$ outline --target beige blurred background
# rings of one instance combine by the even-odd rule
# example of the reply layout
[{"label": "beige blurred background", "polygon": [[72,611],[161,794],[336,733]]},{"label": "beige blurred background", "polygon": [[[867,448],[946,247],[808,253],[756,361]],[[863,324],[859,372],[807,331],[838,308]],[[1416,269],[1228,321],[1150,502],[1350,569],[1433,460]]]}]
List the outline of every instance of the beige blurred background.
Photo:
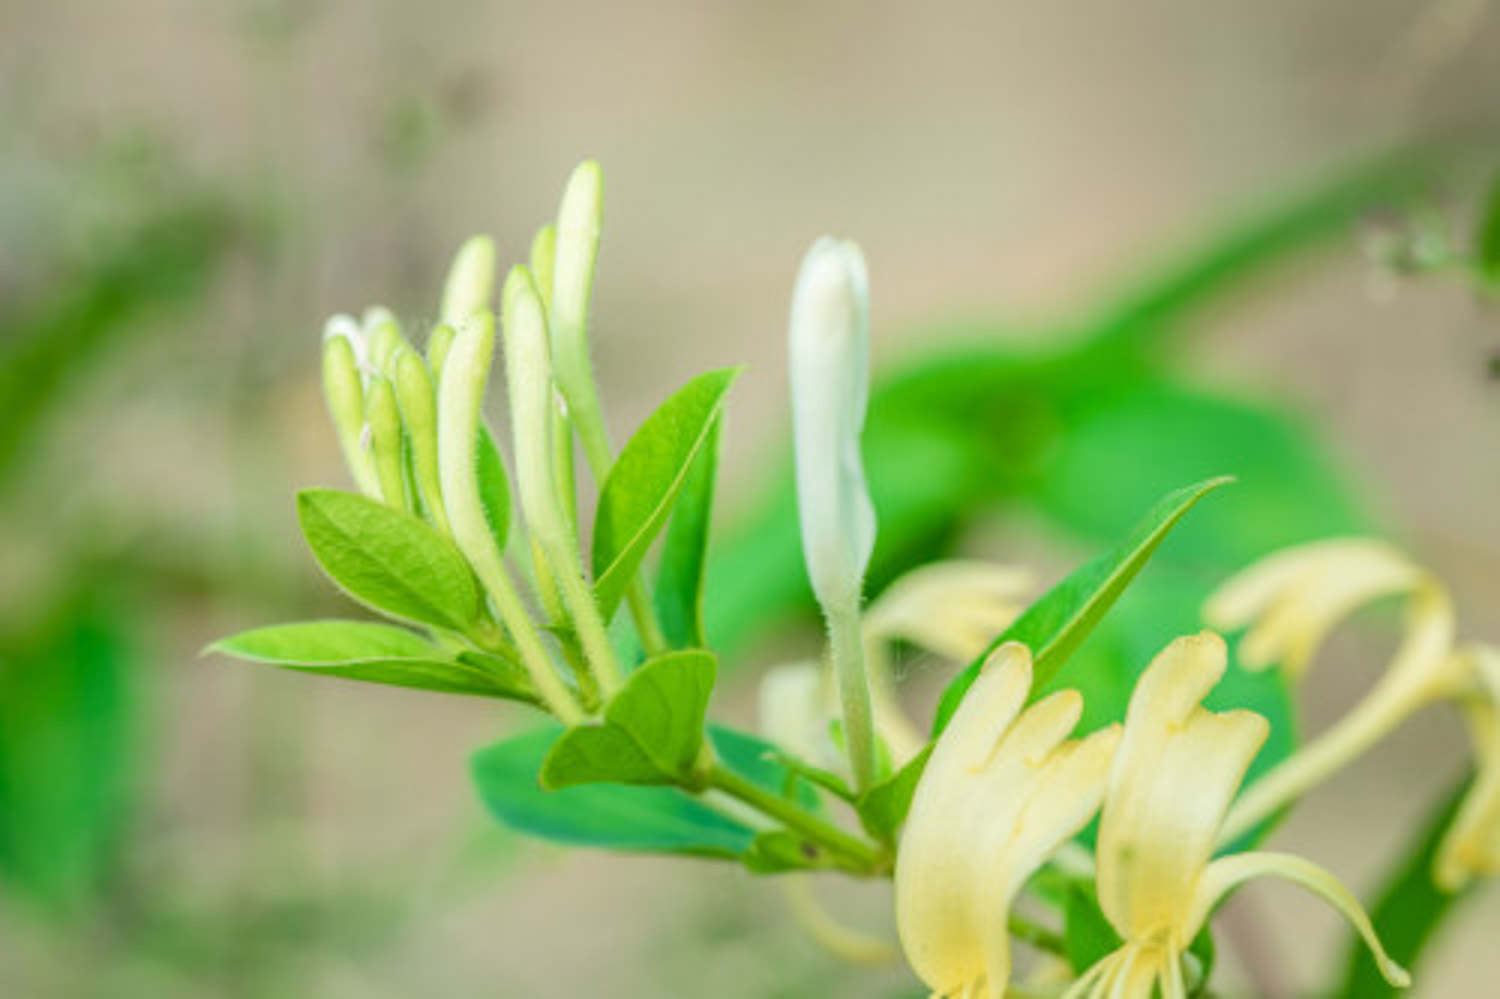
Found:
[{"label": "beige blurred background", "polygon": [[[617,427],[630,426],[673,386],[705,366],[748,362],[731,409],[724,491],[754,484],[756,459],[784,432],[782,330],[792,272],[805,245],[825,230],[859,239],[871,263],[878,363],[918,352],[940,321],[993,316],[1014,324],[1076,311],[1197,234],[1416,131],[1492,119],[1500,83],[1500,14],[1481,3],[1390,0],[994,3],[586,3],[0,0],[1,270],[25,271],[29,239],[69,239],[49,221],[86,211],[59,179],[119,135],[148,134],[189,174],[227,192],[263,226],[212,283],[209,304],[151,319],[164,329],[88,375],[32,460],[49,489],[0,527],[0,578],[13,598],[46,584],[51,544],[84,521],[122,545],[169,534],[269,579],[302,578],[297,597],[328,614],[338,606],[301,551],[289,496],[297,485],[342,482],[317,390],[317,333],[325,315],[379,301],[418,321],[430,315],[449,253],[472,231],[495,233],[505,259],[519,257],[577,159],[597,156],[607,172],[606,225],[595,310],[597,369]],[[902,973],[843,969],[787,925],[774,886],[725,867],[557,851],[504,836],[482,815],[467,779],[466,756],[508,724],[489,705],[305,679],[196,656],[212,637],[253,623],[241,605],[190,592],[153,626],[152,767],[142,868],[171,882],[185,912],[322,893],[354,901],[308,925],[318,947],[277,949],[310,996],[896,996]],[[1500,319],[1454,280],[1415,281],[1377,289],[1352,240],[1208,320],[1183,365],[1211,382],[1276,396],[1313,417],[1401,539],[1456,587],[1468,635],[1500,641],[1499,385],[1485,376],[1486,357],[1500,347]],[[1405,834],[1406,823],[1458,769],[1465,743],[1453,715],[1423,716],[1296,813],[1279,838],[1364,889]],[[251,994],[234,980],[192,975],[164,954],[118,954],[106,933],[60,936],[0,908],[0,993],[31,996]],[[1342,924],[1292,888],[1255,886],[1234,903],[1285,957],[1285,982],[1320,982]],[[1415,996],[1483,995],[1493,988],[1500,893],[1490,885],[1429,958]],[[1315,672],[1308,725],[1328,720],[1373,673],[1374,650],[1348,638],[1334,650],[1347,669]],[[838,899],[851,921],[888,927],[887,899],[876,890]],[[748,670],[726,702],[745,715]],[[810,634],[760,656],[812,647]]]}]

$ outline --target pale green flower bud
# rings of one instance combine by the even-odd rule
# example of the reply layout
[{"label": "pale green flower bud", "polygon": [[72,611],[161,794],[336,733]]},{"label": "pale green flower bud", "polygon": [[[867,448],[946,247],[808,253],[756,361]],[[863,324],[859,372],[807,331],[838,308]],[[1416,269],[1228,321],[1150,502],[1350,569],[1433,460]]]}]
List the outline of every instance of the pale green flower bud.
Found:
[{"label": "pale green flower bud", "polygon": [[357,324],[349,316],[334,316],[325,326],[323,357],[323,388],[331,419],[348,467],[359,489],[368,495],[379,495],[379,487],[372,457],[364,445],[364,393],[361,366],[362,336]]},{"label": "pale green flower bud", "polygon": [[364,340],[368,350],[368,362],[372,371],[386,373],[390,358],[401,348],[407,345],[401,331],[399,322],[391,311],[381,306],[374,306],[366,310],[362,318]]},{"label": "pale green flower bud", "polygon": [[386,504],[401,509],[411,509],[406,493],[403,458],[401,417],[393,385],[384,375],[376,374],[371,377],[367,395],[367,418],[371,432],[371,444],[381,497]]},{"label": "pale green flower bud", "polygon": [[490,310],[496,274],[496,250],[493,242],[488,236],[476,235],[467,240],[456,254],[447,276],[441,303],[441,320],[451,325],[457,325],[477,312]]},{"label": "pale green flower bud", "polygon": [[427,360],[434,379],[439,381],[447,357],[453,343],[455,332],[453,326],[447,323],[440,323],[432,331],[427,342]]},{"label": "pale green flower bud", "polygon": [[530,248],[529,262],[536,288],[545,308],[551,309],[557,236],[556,226],[548,223],[537,230]]},{"label": "pale green flower bud", "polygon": [[[602,174],[597,162],[586,161],[575,169],[568,182],[559,209],[552,268],[552,291],[548,305],[552,328],[552,357],[558,385],[570,408],[576,412],[593,411],[597,405],[591,372],[587,336],[588,315],[598,249],[602,206]],[[590,461],[597,464],[597,456],[590,454]]]},{"label": "pale green flower bud", "polygon": [[391,360],[396,395],[410,444],[414,483],[422,500],[422,505],[433,525],[446,535],[450,530],[442,500],[438,459],[436,403],[432,382],[426,363],[411,349],[403,346]]}]

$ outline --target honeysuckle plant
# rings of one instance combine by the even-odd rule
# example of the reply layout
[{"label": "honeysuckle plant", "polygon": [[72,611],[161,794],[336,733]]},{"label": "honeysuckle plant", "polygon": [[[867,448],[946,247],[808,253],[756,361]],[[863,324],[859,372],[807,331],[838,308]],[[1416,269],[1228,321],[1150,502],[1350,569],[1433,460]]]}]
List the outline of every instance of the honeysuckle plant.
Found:
[{"label": "honeysuckle plant", "polygon": [[[1129,536],[1034,599],[1030,574],[1013,566],[936,562],[897,580],[867,607],[865,579],[878,534],[860,447],[869,394],[869,277],[857,245],[822,238],[805,255],[792,295],[788,337],[797,506],[806,574],[828,629],[824,655],[771,670],[762,683],[758,734],[710,720],[721,664],[707,637],[702,608],[719,436],[735,369],[710,371],[681,386],[616,449],[590,363],[590,307],[601,225],[602,177],[588,162],[569,178],[555,222],[539,227],[526,260],[500,274],[495,243],[476,235],[456,255],[421,351],[408,324],[381,306],[324,325],[322,386],[354,490],[304,489],[297,501],[301,529],[319,566],[354,600],[387,619],[320,620],[252,629],[215,643],[214,651],[313,674],[517,702],[539,717],[523,731],[477,752],[472,768],[480,795],[498,819],[518,830],[576,846],[721,859],[788,880],[793,913],[813,935],[849,958],[874,959],[900,952],[933,995],[982,999],[1014,994],[1185,998],[1212,988],[1214,908],[1244,880],[1265,875],[1293,880],[1332,902],[1360,932],[1387,983],[1407,982],[1352,893],[1311,859],[1246,849],[1269,832],[1271,819],[1425,703],[1452,698],[1466,707],[1481,772],[1443,846],[1436,877],[1447,888],[1496,869],[1500,840],[1500,652],[1453,644],[1452,610],[1441,584],[1378,541],[1335,541],[1273,557],[1225,584],[1206,604],[1209,624],[1227,631],[1250,625],[1236,670],[1278,666],[1293,684],[1339,618],[1378,596],[1406,596],[1411,630],[1387,677],[1353,713],[1239,791],[1272,723],[1253,710],[1202,707],[1228,667],[1224,642],[1211,632],[1180,638],[1143,669],[1123,716],[1085,726],[1086,707],[1107,697],[1090,674],[1069,671],[1076,652],[1191,508],[1230,480],[1211,478],[1163,496]],[[892,881],[897,940],[883,941],[824,912],[803,876],[813,872]],[[958,666],[929,721],[908,714],[891,662],[892,646],[921,649]],[[510,435],[508,457],[486,422],[485,400],[497,359],[503,366]],[[1041,958],[1017,975],[1016,942]]]}]

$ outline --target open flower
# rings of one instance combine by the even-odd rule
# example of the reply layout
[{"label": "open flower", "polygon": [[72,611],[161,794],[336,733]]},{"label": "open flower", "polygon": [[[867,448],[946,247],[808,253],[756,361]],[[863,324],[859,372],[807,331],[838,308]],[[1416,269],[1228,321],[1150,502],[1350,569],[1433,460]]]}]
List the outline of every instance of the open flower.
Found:
[{"label": "open flower", "polygon": [[1011,968],[1008,916],[1011,901],[1029,876],[1065,841],[1078,832],[1098,808],[1112,753],[1120,735],[1116,726],[1077,740],[1066,739],[1082,715],[1082,697],[1074,690],[1058,692],[1022,711],[1032,683],[1031,656],[1025,646],[1009,642],[994,652],[937,743],[916,790],[898,851],[895,873],[896,913],[902,945],[913,970],[938,996],[971,999],[998,999],[1005,995]]},{"label": "open flower", "polygon": [[1241,835],[1366,751],[1413,712],[1458,690],[1464,683],[1463,664],[1451,655],[1455,624],[1450,598],[1440,582],[1387,544],[1375,540],[1353,539],[1318,542],[1285,550],[1256,563],[1227,581],[1207,602],[1204,612],[1209,625],[1226,630],[1249,626],[1239,648],[1243,664],[1258,670],[1280,663],[1293,679],[1300,677],[1327,634],[1344,618],[1369,602],[1396,595],[1406,597],[1406,633],[1390,665],[1369,693],[1347,714],[1253,784],[1230,813],[1222,833],[1226,842]]},{"label": "open flower", "polygon": [[1184,999],[1187,992],[1181,957],[1220,901],[1245,880],[1273,875],[1300,883],[1336,906],[1364,936],[1388,982],[1404,987],[1409,976],[1386,955],[1358,901],[1329,872],[1301,858],[1285,854],[1254,852],[1211,859],[1227,808],[1270,728],[1265,719],[1247,709],[1212,713],[1199,703],[1221,679],[1228,659],[1224,643],[1216,634],[1206,632],[1174,641],[1151,663],[1136,685],[1127,712],[1123,737],[1113,762],[1102,812],[1097,849],[1097,889],[1100,908],[1125,943],[1086,971],[1066,995],[1071,998],[1149,999],[1158,986],[1163,999]]}]

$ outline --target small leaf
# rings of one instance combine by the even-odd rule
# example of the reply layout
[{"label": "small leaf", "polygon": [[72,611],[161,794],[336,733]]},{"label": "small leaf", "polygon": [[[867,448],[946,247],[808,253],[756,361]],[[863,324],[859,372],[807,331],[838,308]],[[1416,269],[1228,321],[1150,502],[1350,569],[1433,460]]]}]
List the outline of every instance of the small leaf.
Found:
[{"label": "small leaf", "polygon": [[716,417],[737,370],[728,369],[702,374],[682,387],[642,424],[611,468],[600,494],[593,535],[592,560],[596,597],[606,620],[613,614],[658,532],[664,527],[674,503],[686,482],[695,459],[711,439]]},{"label": "small leaf", "polygon": [[520,665],[489,654],[461,652],[456,662],[436,646],[410,631],[376,622],[324,620],[263,627],[246,631],[214,643],[206,650],[307,673],[430,691],[511,699],[536,704],[539,699]]},{"label": "small leaf", "polygon": [[674,647],[706,647],[702,616],[704,573],[717,466],[718,441],[723,418],[717,416],[710,424],[707,440],[692,462],[674,510],[663,544],[654,595],[657,613],[665,634]]},{"label": "small leaf", "polygon": [[215,642],[207,651],[215,651],[261,662],[277,664],[321,664],[373,658],[438,658],[441,654],[438,648],[420,635],[403,628],[376,622],[349,620],[318,620],[255,628]]},{"label": "small leaf", "polygon": [[1137,575],[1173,527],[1200,498],[1233,479],[1223,476],[1180,489],[1161,499],[1120,547],[1082,566],[1042,596],[948,685],[939,703],[933,727],[934,736],[940,733],[977,676],[987,653],[1007,641],[1020,641],[1032,650],[1034,665],[1033,691],[1046,685]]},{"label": "small leaf", "polygon": [[480,615],[480,597],[470,568],[454,545],[416,517],[360,495],[325,489],[309,489],[298,494],[299,519],[311,550],[327,574],[352,597],[379,611],[400,618],[462,631]]},{"label": "small leaf", "polygon": [[507,473],[498,447],[488,426],[481,423],[476,445],[475,468],[482,511],[498,550],[505,551],[511,514],[511,500]]},{"label": "small leaf", "polygon": [[672,774],[664,772],[623,730],[610,725],[586,724],[568,728],[557,740],[543,763],[540,773],[541,786],[550,791],[586,784],[607,783],[669,785],[675,783]]},{"label": "small leaf", "polygon": [[630,675],[626,683],[605,708],[603,723],[574,726],[560,738],[540,771],[543,787],[554,788],[604,781],[628,783],[693,783],[701,751],[706,713],[717,669],[713,654],[692,650],[671,653],[649,660]]},{"label": "small leaf", "polygon": [[913,796],[933,747],[930,743],[893,775],[872,786],[862,794],[856,804],[856,810],[864,827],[870,834],[883,842],[893,842],[909,811]]},{"label": "small leaf", "polygon": [[481,797],[491,813],[511,828],[558,842],[624,851],[673,853],[735,859],[751,846],[756,834],[753,829],[723,815],[675,788],[596,784],[546,792],[538,782],[538,772],[564,730],[553,725],[488,747],[474,756],[472,769]]}]

